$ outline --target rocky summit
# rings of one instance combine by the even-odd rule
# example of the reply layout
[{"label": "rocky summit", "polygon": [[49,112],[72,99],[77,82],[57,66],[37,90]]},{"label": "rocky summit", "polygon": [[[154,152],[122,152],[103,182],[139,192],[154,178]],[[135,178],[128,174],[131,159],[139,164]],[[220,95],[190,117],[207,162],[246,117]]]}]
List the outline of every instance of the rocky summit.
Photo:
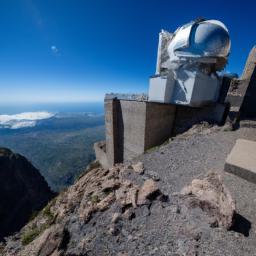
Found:
[{"label": "rocky summit", "polygon": [[54,194],[49,188],[46,182],[37,169],[21,155],[14,153],[8,149],[0,148],[0,225],[0,242],[5,236],[9,235],[18,230],[27,223],[30,217],[37,211],[47,204],[48,201],[52,198]]},{"label": "rocky summit", "polygon": [[150,151],[129,162],[106,169],[102,168],[97,162],[93,162],[77,180],[74,184],[51,201],[29,222],[17,233],[10,236],[0,245],[0,256],[103,256],[107,255],[120,256],[151,256],[179,256],[226,255],[230,256],[255,255],[255,243],[256,239],[255,224],[255,185],[233,175],[224,173],[222,169],[227,155],[238,137],[256,138],[253,124],[241,123],[241,128],[235,132],[216,127],[203,126],[196,133],[190,132],[174,138],[160,147]]},{"label": "rocky summit", "polygon": [[217,174],[212,173],[203,180],[192,181],[192,185],[186,188],[180,193],[169,195],[164,194],[160,188],[158,182],[138,172],[138,165],[142,170],[144,165],[140,162],[134,165],[118,165],[105,171],[100,167],[92,168],[65,192],[61,194],[54,200],[33,220],[23,228],[21,232],[7,241],[7,245],[3,250],[3,255],[45,255],[129,255],[163,255],[159,249],[173,253],[180,251],[181,255],[196,255],[196,251],[202,235],[202,230],[210,231],[213,226],[226,230],[231,227],[235,208],[234,203],[227,188],[225,187]]}]

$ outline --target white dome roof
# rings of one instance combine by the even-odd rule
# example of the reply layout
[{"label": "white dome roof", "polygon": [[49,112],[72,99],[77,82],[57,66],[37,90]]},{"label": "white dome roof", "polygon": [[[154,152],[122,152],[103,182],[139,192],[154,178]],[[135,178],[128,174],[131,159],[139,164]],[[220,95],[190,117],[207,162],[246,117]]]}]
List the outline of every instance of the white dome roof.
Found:
[{"label": "white dome roof", "polygon": [[202,21],[190,23],[179,28],[175,33],[173,38],[170,43],[168,47],[168,52],[170,57],[170,61],[176,61],[179,57],[200,58],[215,58],[222,57],[226,58],[229,54],[231,45],[229,33],[225,25],[221,22],[217,20],[205,20],[207,21]]}]

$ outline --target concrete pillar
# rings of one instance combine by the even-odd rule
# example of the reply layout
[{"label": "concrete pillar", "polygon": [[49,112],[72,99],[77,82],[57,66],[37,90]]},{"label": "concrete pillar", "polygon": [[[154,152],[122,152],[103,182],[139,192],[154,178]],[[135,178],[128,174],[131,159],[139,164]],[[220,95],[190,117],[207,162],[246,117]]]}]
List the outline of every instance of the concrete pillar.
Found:
[{"label": "concrete pillar", "polygon": [[114,164],[118,162],[117,146],[118,140],[117,116],[117,99],[108,99],[110,100],[105,100],[104,104],[105,106],[105,123],[106,143],[106,153],[109,165],[109,166],[113,166]]}]

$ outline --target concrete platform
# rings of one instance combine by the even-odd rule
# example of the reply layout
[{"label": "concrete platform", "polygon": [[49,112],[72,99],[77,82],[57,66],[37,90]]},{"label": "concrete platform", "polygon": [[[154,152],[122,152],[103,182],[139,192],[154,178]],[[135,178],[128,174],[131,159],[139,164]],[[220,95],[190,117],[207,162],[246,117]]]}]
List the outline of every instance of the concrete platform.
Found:
[{"label": "concrete platform", "polygon": [[226,161],[224,169],[225,171],[236,175],[251,182],[256,184],[256,142],[254,141],[246,140],[242,139],[238,139],[235,145],[230,153],[227,158]]}]

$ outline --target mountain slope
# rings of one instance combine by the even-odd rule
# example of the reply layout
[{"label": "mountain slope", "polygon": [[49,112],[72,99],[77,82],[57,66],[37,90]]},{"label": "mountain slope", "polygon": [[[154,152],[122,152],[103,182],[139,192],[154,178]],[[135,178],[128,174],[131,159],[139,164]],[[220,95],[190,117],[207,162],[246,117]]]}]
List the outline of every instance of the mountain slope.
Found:
[{"label": "mountain slope", "polygon": [[[88,168],[75,184],[63,192],[46,206],[35,219],[28,223],[17,235],[8,238],[0,251],[5,256],[102,256],[109,255],[113,256],[150,255],[160,256],[173,255],[201,256],[205,255],[228,256],[255,255],[255,244],[256,240],[255,221],[256,208],[255,199],[255,185],[231,175],[224,175],[221,168],[237,137],[248,137],[256,139],[255,129],[243,128],[237,131],[224,132],[219,128],[213,127],[195,133],[191,132],[175,138],[170,142],[139,157],[126,165],[118,165],[107,170],[95,165]],[[207,175],[209,170],[215,171]]]},{"label": "mountain slope", "polygon": [[[2,249],[3,255],[32,256],[49,256],[116,255],[120,256],[135,255],[167,255],[167,251],[176,253],[180,242],[184,243],[181,250],[182,255],[196,255],[201,230],[210,233],[212,225],[223,227],[224,230],[232,225],[234,204],[227,189],[223,185],[217,174],[212,174],[200,183],[206,185],[212,196],[208,200],[200,201],[200,198],[187,192],[182,194],[172,195],[171,201],[168,195],[164,195],[161,191],[156,177],[150,177],[143,175],[144,170],[142,162],[140,162],[132,166],[126,166],[120,165],[107,170],[97,167],[87,171],[78,181],[65,192],[61,194],[44,209],[36,218],[23,228],[20,234],[8,240],[6,247]],[[219,201],[224,203],[226,208],[230,209],[226,215]],[[187,187],[186,191],[192,188]]]},{"label": "mountain slope", "polygon": [[64,114],[55,116],[50,119],[38,121],[36,126],[31,128],[18,129],[14,130],[8,129],[0,129],[0,147],[5,147],[21,154],[31,161],[35,167],[39,170],[53,191],[60,191],[73,183],[75,179],[81,172],[95,157],[93,149],[93,144],[97,141],[103,140],[104,136],[104,116],[91,116],[82,113],[80,114]]},{"label": "mountain slope", "polygon": [[26,223],[34,212],[41,209],[53,196],[54,194],[49,188],[46,182],[37,169],[30,164],[23,156],[14,153],[8,149],[0,148],[0,224],[0,240],[5,236],[9,235],[18,230]]}]

